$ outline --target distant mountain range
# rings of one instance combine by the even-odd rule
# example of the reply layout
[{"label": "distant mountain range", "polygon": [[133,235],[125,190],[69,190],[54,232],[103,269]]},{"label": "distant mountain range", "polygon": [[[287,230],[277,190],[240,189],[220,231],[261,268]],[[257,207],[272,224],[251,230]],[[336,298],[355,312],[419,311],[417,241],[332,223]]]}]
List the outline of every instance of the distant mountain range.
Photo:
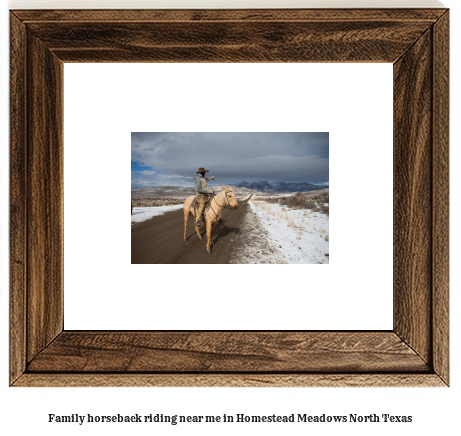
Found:
[{"label": "distant mountain range", "polygon": [[[213,188],[215,193],[219,193],[227,186],[233,186],[236,195],[259,194],[269,195],[274,194],[285,194],[297,192],[302,192],[313,191],[328,188],[328,185],[323,186],[306,183],[296,183],[276,182],[270,183],[266,181],[256,182],[243,182],[233,185],[214,185],[210,182],[209,186]],[[159,186],[161,187],[141,188],[131,189],[131,195],[133,199],[152,197],[179,197],[183,198],[197,194],[193,186],[188,187],[168,186]]]},{"label": "distant mountain range", "polygon": [[267,181],[253,182],[248,182],[244,181],[240,183],[233,186],[245,188],[261,192],[270,193],[285,193],[302,192],[318,190],[328,188],[328,185],[314,185],[306,182],[300,183],[273,182],[271,183]]}]

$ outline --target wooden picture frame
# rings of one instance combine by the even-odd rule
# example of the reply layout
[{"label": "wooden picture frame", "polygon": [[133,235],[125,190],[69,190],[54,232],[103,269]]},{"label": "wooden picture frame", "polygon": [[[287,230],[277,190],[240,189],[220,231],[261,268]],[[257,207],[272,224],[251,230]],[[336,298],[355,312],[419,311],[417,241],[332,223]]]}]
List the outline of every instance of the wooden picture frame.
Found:
[{"label": "wooden picture frame", "polygon": [[[449,386],[449,247],[448,176],[449,14],[448,9],[340,9],[316,10],[31,10],[11,11],[11,152],[10,233],[11,237],[10,386]],[[63,331],[63,273],[64,251],[63,228],[63,62],[393,62],[394,76],[394,324],[393,331],[134,331]]]}]

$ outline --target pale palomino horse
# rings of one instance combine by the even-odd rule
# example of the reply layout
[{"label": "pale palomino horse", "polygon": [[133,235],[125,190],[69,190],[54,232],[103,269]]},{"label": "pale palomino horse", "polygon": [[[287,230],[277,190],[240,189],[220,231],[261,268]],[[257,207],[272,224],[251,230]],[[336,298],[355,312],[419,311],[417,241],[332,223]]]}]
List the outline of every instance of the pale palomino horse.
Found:
[{"label": "pale palomino horse", "polygon": [[[207,239],[207,244],[206,246],[208,254],[211,254],[211,244],[213,232],[217,223],[218,223],[221,218],[222,211],[225,207],[229,207],[235,210],[239,207],[233,189],[231,188],[226,188],[210,200],[210,207],[205,212],[205,216]],[[187,198],[183,205],[184,213],[184,240],[187,241],[186,233],[188,221],[191,214],[195,219],[195,211],[193,207],[191,208],[191,204],[196,197],[192,196]],[[202,239],[199,228],[196,224],[195,229],[199,239]]]}]

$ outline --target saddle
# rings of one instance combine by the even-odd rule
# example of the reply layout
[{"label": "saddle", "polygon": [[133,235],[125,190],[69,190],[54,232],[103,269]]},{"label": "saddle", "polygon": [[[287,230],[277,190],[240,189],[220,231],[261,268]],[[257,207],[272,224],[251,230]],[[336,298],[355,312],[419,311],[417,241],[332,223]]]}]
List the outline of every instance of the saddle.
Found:
[{"label": "saddle", "polygon": [[[198,200],[198,194],[193,200],[190,205],[190,208],[195,210],[200,202]],[[205,204],[209,203],[210,199],[210,194],[205,195],[206,199],[205,200]]]},{"label": "saddle", "polygon": [[[205,216],[210,206],[211,194],[206,194],[205,197],[205,207],[202,216],[203,221],[205,221]],[[194,210],[195,217],[197,214],[197,208],[199,203],[201,203],[198,199],[199,195],[197,195],[193,200],[191,203],[190,208]]]}]

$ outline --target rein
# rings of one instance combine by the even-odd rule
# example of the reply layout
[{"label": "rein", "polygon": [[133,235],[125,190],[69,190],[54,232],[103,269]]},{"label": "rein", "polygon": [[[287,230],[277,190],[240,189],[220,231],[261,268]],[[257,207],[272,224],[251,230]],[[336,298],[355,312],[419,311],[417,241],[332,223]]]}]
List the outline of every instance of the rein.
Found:
[{"label": "rein", "polygon": [[[225,205],[219,205],[216,200],[214,195],[212,198],[212,200],[214,200],[217,205],[223,208],[228,207]],[[210,200],[210,207],[215,214],[216,218],[218,215],[214,210],[212,206],[212,202]],[[227,195],[227,193],[225,193],[225,197],[229,206],[229,208],[231,208]]]}]

